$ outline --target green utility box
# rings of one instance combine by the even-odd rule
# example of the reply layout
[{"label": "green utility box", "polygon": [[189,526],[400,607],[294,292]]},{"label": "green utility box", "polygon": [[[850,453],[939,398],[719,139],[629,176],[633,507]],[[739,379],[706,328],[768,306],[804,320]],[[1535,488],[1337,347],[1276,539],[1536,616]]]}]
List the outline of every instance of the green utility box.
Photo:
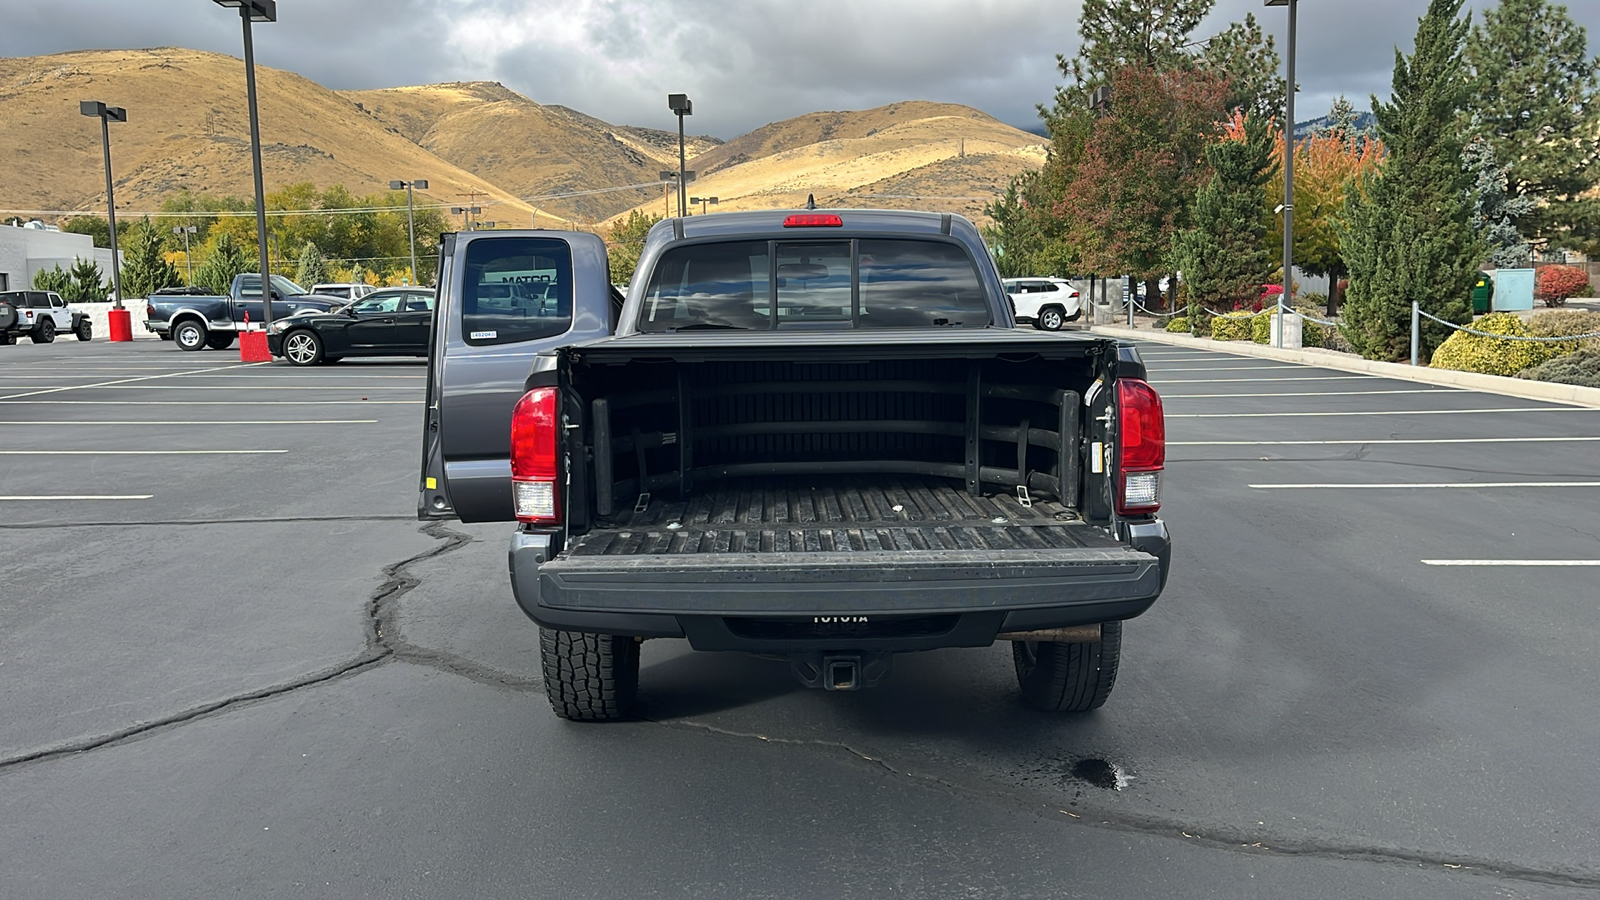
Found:
[{"label": "green utility box", "polygon": [[1491,309],[1491,301],[1493,293],[1493,284],[1492,277],[1487,273],[1480,271],[1477,275],[1477,280],[1471,291],[1472,312],[1476,315],[1487,314]]}]

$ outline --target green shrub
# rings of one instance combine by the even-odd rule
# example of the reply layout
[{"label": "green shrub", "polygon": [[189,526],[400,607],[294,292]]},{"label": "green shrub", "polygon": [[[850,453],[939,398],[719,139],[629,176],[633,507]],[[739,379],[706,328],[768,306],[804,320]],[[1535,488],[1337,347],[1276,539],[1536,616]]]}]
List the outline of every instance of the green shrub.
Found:
[{"label": "green shrub", "polygon": [[1324,328],[1323,348],[1351,354],[1356,352],[1353,346],[1338,327]]},{"label": "green shrub", "polygon": [[[1273,307],[1266,315],[1257,316],[1251,323],[1251,339],[1257,344],[1267,344],[1271,342],[1271,318],[1279,313]],[[1302,347],[1324,347],[1325,331],[1322,326],[1308,319],[1302,319]],[[1303,306],[1294,310],[1303,316],[1314,315],[1320,318],[1324,312],[1320,310]]]},{"label": "green shrub", "polygon": [[1182,316],[1173,318],[1169,321],[1165,329],[1167,332],[1176,333],[1190,333],[1190,321],[1188,317]]},{"label": "green shrub", "polygon": [[[1535,313],[1526,324],[1530,333],[1535,336],[1556,337],[1585,334],[1600,334],[1600,312],[1591,312],[1571,310],[1553,310]],[[1583,340],[1580,346],[1590,349],[1600,349],[1600,336]]]},{"label": "green shrub", "polygon": [[1518,378],[1600,388],[1600,349],[1585,349],[1561,356],[1517,373]]},{"label": "green shrub", "polygon": [[[1545,343],[1505,340],[1455,331],[1433,354],[1430,367],[1505,376],[1510,376],[1577,349],[1576,342]],[[1518,316],[1506,312],[1482,317],[1469,326],[1477,330],[1501,335],[1530,336],[1530,331]]]},{"label": "green shrub", "polygon": [[1251,339],[1251,313],[1231,313],[1220,316],[1212,317],[1212,335],[1215,340],[1224,341],[1242,341]]}]

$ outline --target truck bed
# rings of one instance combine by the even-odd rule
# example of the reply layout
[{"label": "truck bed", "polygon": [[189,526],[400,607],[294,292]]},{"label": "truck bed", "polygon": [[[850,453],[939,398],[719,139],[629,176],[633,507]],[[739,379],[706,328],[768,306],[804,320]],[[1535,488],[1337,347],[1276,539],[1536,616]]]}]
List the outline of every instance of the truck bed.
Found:
[{"label": "truck bed", "polygon": [[1027,507],[1014,494],[969,495],[955,480],[913,476],[843,476],[826,479],[813,477],[732,480],[713,485],[686,500],[652,499],[644,508],[625,511],[568,544],[568,558],[662,556],[697,554],[850,553],[877,551],[996,551],[1106,548],[1125,553],[1125,549],[1102,530],[1083,525],[1076,514],[1055,500],[1032,501]]}]

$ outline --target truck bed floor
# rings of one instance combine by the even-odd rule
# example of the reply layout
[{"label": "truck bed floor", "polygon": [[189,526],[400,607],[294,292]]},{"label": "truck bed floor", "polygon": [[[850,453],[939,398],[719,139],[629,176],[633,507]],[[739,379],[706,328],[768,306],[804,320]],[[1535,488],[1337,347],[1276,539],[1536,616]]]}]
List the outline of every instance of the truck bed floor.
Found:
[{"label": "truck bed floor", "polygon": [[713,553],[837,553],[886,551],[1114,549],[1121,546],[1101,530],[1081,524],[1076,514],[1054,501],[1035,501],[1026,508],[1014,494],[969,495],[958,485],[942,478],[875,476],[749,479],[718,482],[684,499],[653,498],[643,511],[628,510],[567,544],[566,557],[679,555]]}]

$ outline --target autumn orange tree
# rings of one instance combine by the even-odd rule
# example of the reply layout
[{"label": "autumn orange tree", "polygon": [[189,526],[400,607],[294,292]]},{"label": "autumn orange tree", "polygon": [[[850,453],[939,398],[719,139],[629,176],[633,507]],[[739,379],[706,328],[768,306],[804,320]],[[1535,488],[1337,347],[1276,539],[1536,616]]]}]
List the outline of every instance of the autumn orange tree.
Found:
[{"label": "autumn orange tree", "polygon": [[[1339,224],[1344,213],[1346,194],[1361,184],[1358,177],[1376,171],[1383,154],[1383,146],[1377,139],[1341,129],[1331,129],[1295,142],[1294,231],[1294,263],[1309,274],[1330,278],[1329,311],[1337,310],[1337,285],[1348,273],[1341,251]],[[1283,184],[1281,178],[1267,185],[1267,209],[1276,208],[1283,200]],[[1273,152],[1274,167],[1281,173],[1285,146],[1283,132],[1279,130]],[[1267,244],[1281,264],[1281,229],[1268,235]]]}]

